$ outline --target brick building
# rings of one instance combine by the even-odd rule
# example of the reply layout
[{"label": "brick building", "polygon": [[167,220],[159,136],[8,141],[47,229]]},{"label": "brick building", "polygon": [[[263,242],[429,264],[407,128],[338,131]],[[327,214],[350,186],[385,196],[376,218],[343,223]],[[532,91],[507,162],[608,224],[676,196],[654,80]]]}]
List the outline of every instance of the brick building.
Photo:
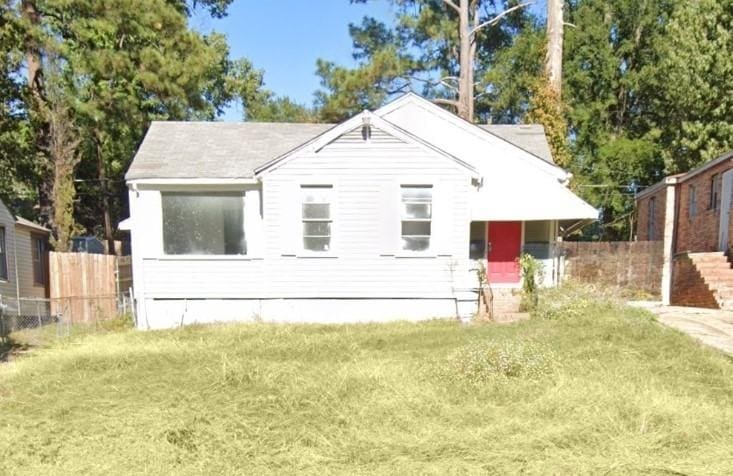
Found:
[{"label": "brick building", "polygon": [[663,298],[666,303],[710,307],[726,307],[733,302],[733,272],[729,259],[729,250],[733,249],[733,221],[729,218],[733,203],[733,150],[704,165],[685,173],[670,176],[639,193],[636,198],[637,224],[636,236],[638,241],[656,241],[661,240],[665,242],[665,269],[663,273]]}]

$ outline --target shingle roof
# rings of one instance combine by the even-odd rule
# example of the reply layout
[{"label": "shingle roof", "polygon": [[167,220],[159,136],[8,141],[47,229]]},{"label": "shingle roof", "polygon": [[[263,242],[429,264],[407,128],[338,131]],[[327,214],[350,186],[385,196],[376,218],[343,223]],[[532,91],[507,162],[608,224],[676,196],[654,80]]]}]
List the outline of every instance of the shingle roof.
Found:
[{"label": "shingle roof", "polygon": [[251,178],[255,168],[295,148],[332,127],[328,124],[260,123],[190,122],[153,122],[148,131],[126,175],[126,179],[157,178]]},{"label": "shingle roof", "polygon": [[544,127],[539,124],[515,125],[498,125],[491,124],[487,125],[478,125],[483,129],[488,131],[546,161],[554,164],[550,147],[545,134]]},{"label": "shingle roof", "polygon": [[[275,159],[330,129],[334,124],[191,122],[153,122],[148,131],[126,175],[127,180],[141,179],[212,178],[252,178],[255,169]],[[551,163],[552,155],[541,125],[481,125],[480,127]]]},{"label": "shingle roof", "polygon": [[49,234],[51,230],[43,226],[31,221],[19,216],[16,216],[16,225],[19,225],[34,229],[34,230],[41,231]]}]

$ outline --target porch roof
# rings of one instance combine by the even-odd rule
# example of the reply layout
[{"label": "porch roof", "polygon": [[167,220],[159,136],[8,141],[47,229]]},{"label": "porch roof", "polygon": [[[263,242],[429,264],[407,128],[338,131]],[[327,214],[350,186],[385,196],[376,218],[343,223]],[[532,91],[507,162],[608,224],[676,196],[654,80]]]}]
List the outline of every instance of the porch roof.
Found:
[{"label": "porch roof", "polygon": [[521,221],[544,220],[598,220],[599,212],[560,183],[552,180],[534,180],[530,182],[520,182],[509,180],[486,180],[481,188],[472,196],[471,211],[471,221]]}]

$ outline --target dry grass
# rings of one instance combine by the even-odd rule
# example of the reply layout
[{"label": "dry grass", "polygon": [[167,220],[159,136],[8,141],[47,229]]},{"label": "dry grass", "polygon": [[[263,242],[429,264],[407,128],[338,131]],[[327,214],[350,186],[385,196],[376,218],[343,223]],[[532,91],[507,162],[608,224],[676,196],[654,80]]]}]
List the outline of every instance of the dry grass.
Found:
[{"label": "dry grass", "polygon": [[[509,474],[731,474],[733,463],[733,360],[655,323],[647,313],[579,295],[563,300],[556,295],[552,312],[513,326],[461,326],[447,320],[412,324],[329,326],[244,325],[195,327],[163,332],[122,332],[87,336],[54,346],[0,368],[0,474],[356,474]],[[489,377],[476,379],[473,372],[445,377],[446,370],[465,368],[455,359],[474,358],[481,349],[491,349],[493,358],[478,359]],[[542,372],[491,372],[491,368],[515,368],[540,359]]]}]

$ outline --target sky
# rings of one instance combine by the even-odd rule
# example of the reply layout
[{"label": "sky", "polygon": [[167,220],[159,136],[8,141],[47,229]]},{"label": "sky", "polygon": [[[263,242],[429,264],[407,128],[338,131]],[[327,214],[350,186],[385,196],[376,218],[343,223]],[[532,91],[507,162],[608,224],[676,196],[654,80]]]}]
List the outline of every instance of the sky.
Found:
[{"label": "sky", "polygon": [[[234,0],[228,11],[228,16],[222,19],[211,18],[205,10],[199,9],[191,20],[191,26],[204,33],[216,31],[227,35],[232,58],[246,57],[251,60],[256,68],[264,70],[265,87],[280,96],[288,96],[300,103],[311,105],[313,101],[313,94],[319,87],[319,79],[315,73],[316,59],[321,58],[346,66],[354,65],[352,43],[348,31],[348,23],[359,23],[364,15],[368,15],[389,22],[394,18],[394,11],[388,0],[371,0],[365,4],[353,4],[348,0]],[[228,121],[242,121],[242,106],[238,104],[227,109],[221,120]],[[530,7],[537,13],[544,11],[546,0],[538,0]]]},{"label": "sky", "polygon": [[[256,67],[265,71],[265,86],[279,95],[287,95],[298,102],[310,105],[313,100],[313,93],[320,87],[315,71],[318,57],[344,65],[353,65],[352,43],[348,33],[348,23],[359,23],[364,14],[387,20],[392,19],[392,8],[386,0],[373,0],[366,4],[352,4],[347,0],[235,0],[229,8],[229,15],[222,19],[213,19],[204,11],[199,11],[191,20],[193,27],[202,32],[217,31],[227,36],[233,58],[245,57],[251,60]],[[241,104],[228,109],[221,119],[225,121],[242,121]]]}]

